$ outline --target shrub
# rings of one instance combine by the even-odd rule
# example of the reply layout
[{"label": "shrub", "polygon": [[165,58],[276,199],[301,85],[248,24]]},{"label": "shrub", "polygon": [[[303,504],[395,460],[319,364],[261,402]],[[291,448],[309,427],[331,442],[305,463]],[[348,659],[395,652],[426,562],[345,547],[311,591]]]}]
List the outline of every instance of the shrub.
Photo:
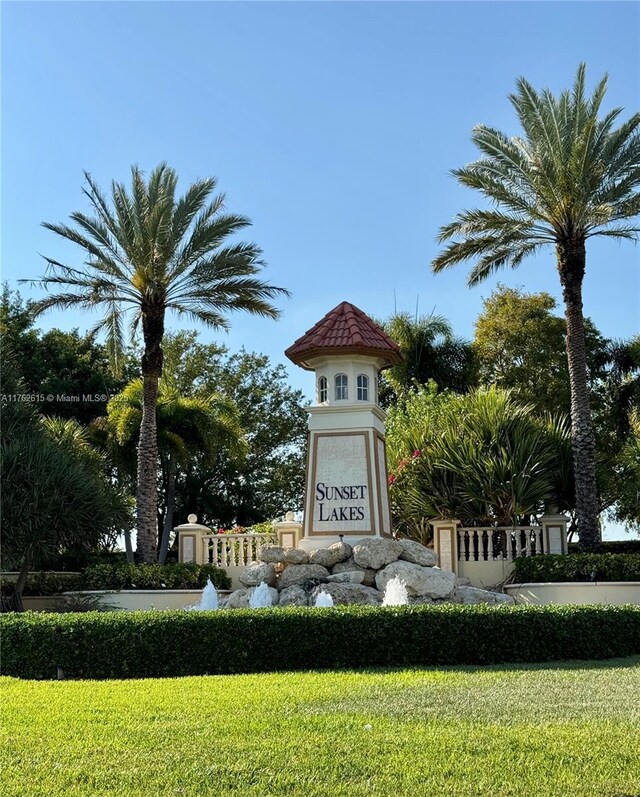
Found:
[{"label": "shrub", "polygon": [[[604,554],[612,553],[619,554],[640,554],[640,539],[631,539],[629,540],[605,541],[599,543],[592,552]],[[569,553],[580,553],[580,548],[579,543],[569,543],[568,547]]]},{"label": "shrub", "polygon": [[57,666],[62,666],[68,678],[136,678],[335,668],[404,667],[408,666],[485,664],[621,657],[640,653],[640,606],[477,606],[443,605],[388,607],[341,606],[328,609],[275,608],[268,610],[243,610],[208,612],[153,612],[60,614],[25,613],[0,616],[3,645],[3,674],[27,678],[55,678]]},{"label": "shrub", "polygon": [[126,563],[124,564],[101,564],[87,568],[84,572],[82,580],[82,588],[90,590],[149,589],[203,589],[209,576],[217,589],[231,589],[231,580],[224,571],[212,565],[182,564],[150,564],[134,565]]},{"label": "shrub", "polygon": [[584,554],[550,555],[517,558],[515,562],[514,581],[518,583],[597,581],[640,581],[640,554],[611,554]]},{"label": "shrub", "polygon": [[[49,596],[64,593],[62,592],[77,590],[81,588],[82,578],[80,574],[67,573],[56,573],[44,572],[34,572],[28,576],[23,594],[25,596]],[[13,595],[15,590],[15,580],[3,579],[0,582],[0,593],[6,597]]]}]

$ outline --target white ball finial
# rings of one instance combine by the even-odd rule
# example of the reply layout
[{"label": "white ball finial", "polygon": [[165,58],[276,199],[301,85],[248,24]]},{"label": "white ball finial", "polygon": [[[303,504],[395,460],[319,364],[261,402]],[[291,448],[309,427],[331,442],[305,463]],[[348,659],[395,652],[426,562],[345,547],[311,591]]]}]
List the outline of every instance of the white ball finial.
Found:
[{"label": "white ball finial", "polygon": [[293,511],[288,511],[285,516],[287,522],[293,522],[294,520],[295,515]]},{"label": "white ball finial", "polygon": [[196,524],[198,519],[196,515],[194,514],[189,514],[187,519],[190,524]]}]

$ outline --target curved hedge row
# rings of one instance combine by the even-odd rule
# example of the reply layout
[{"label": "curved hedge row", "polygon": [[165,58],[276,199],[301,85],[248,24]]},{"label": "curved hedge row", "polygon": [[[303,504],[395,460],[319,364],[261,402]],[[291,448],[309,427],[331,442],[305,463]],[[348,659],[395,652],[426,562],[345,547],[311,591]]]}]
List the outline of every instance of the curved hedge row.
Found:
[{"label": "curved hedge row", "polygon": [[570,554],[566,555],[548,555],[516,558],[513,579],[515,583],[573,582],[584,581],[640,581],[640,554]]},{"label": "curved hedge row", "polygon": [[55,679],[57,666],[63,667],[67,677],[89,679],[176,676],[333,668],[483,664],[620,657],[640,654],[640,606],[438,606],[369,607],[351,606],[322,609],[282,608],[209,612],[148,612],[65,614],[11,614],[0,617],[3,674],[26,678]]}]

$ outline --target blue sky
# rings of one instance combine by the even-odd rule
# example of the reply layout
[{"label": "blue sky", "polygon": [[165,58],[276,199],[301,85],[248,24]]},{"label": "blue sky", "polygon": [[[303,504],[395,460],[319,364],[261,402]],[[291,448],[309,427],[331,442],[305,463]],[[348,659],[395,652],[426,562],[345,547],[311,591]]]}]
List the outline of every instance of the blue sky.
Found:
[{"label": "blue sky", "polygon": [[[285,347],[344,298],[381,318],[397,309],[445,314],[459,335],[472,336],[473,322],[498,278],[470,291],[464,266],[436,276],[429,272],[437,230],[461,208],[477,204],[473,194],[457,186],[448,171],[477,157],[469,138],[473,125],[482,121],[514,135],[518,130],[508,98],[518,75],[557,91],[571,84],[579,61],[588,63],[590,86],[607,71],[611,77],[606,106],[623,105],[630,115],[639,105],[638,35],[639,7],[635,3],[595,2],[300,3],[6,2],[2,3],[2,258],[4,279],[38,276],[44,268],[39,252],[78,264],[79,252],[39,226],[41,221],[63,221],[73,209],[87,209],[80,191],[85,168],[106,188],[112,178],[126,179],[132,162],[148,170],[164,159],[177,169],[183,187],[199,176],[217,175],[229,209],[249,215],[254,224],[248,235],[265,249],[268,279],[293,291],[278,323],[235,315],[230,335],[202,330],[202,338],[261,351],[282,362]],[[640,275],[636,246],[596,240],[590,244],[584,309],[607,336],[625,337],[640,329]],[[560,295],[551,249],[514,271],[502,273],[501,282]],[[69,312],[46,315],[42,326],[89,327],[93,318]],[[291,383],[311,393],[310,376],[290,365]]]},{"label": "blue sky", "polygon": [[[438,228],[462,208],[477,205],[473,194],[457,186],[448,171],[476,158],[469,131],[480,121],[515,135],[519,131],[508,98],[518,75],[557,91],[571,84],[579,61],[587,61],[590,88],[606,71],[611,76],[605,107],[625,106],[624,119],[638,109],[640,96],[639,45],[640,6],[630,2],[412,2],[406,3],[2,2],[2,276],[15,288],[17,279],[43,273],[39,252],[77,265],[80,253],[39,226],[41,221],[63,221],[72,210],[87,209],[80,191],[85,168],[106,188],[112,178],[126,179],[133,162],[148,170],[164,159],[177,169],[183,188],[197,177],[217,175],[229,209],[246,214],[254,221],[248,236],[263,247],[268,265],[265,277],[293,292],[278,323],[235,315],[230,335],[202,330],[202,339],[224,341],[234,350],[243,345],[284,362],[283,350],[334,305],[346,299],[379,318],[398,310],[444,313],[458,334],[471,337],[474,320],[498,278],[469,290],[464,266],[434,277],[429,270]],[[626,337],[640,329],[640,251],[631,244],[591,241],[584,291],[585,311],[608,337]],[[498,280],[561,297],[551,249]],[[48,314],[41,325],[87,329],[95,318],[69,312]],[[311,394],[311,376],[290,364],[291,383]],[[22,285],[24,295],[38,295]]]}]

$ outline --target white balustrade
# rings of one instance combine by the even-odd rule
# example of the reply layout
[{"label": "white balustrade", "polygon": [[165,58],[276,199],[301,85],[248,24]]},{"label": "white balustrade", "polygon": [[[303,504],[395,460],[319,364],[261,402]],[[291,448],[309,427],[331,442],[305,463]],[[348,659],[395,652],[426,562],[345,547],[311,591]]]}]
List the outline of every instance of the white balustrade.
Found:
[{"label": "white balustrade", "polygon": [[230,534],[209,534],[204,536],[202,541],[203,547],[203,563],[219,565],[222,569],[229,567],[242,567],[257,559],[258,551],[262,545],[276,541],[276,535],[268,533],[258,534],[228,533]]},{"label": "white balustrade", "polygon": [[542,526],[519,526],[517,527],[461,527],[457,529],[458,537],[458,561],[512,561],[519,556],[528,556],[543,553],[543,539]]}]

